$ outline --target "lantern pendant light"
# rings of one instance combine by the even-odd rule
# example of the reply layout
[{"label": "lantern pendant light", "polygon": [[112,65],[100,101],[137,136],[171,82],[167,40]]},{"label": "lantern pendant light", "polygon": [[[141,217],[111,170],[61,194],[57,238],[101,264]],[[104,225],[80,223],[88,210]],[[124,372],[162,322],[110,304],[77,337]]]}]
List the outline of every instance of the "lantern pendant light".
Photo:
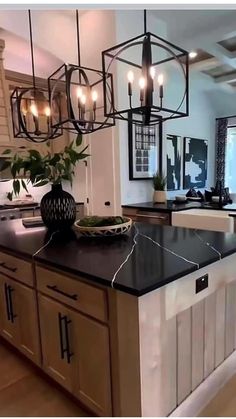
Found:
[{"label": "lantern pendant light", "polygon": [[[114,125],[114,118],[109,116],[104,117],[104,82],[102,70],[85,67],[81,65],[80,47],[79,15],[76,9],[76,22],[78,57],[78,65],[65,63],[54,72],[48,79],[49,92],[51,108],[52,126],[55,128],[60,127],[74,133],[88,134]],[[111,104],[109,109],[112,109],[114,99],[112,74],[107,73],[106,77],[107,97]]]},{"label": "lantern pendant light", "polygon": [[28,11],[30,42],[31,53],[32,73],[32,87],[28,88],[16,87],[11,95],[11,106],[13,129],[13,134],[15,138],[23,138],[32,142],[39,143],[56,138],[62,135],[62,128],[51,128],[51,110],[49,104],[49,97],[47,89],[37,88],[36,84],[34,60],[33,38],[32,33],[31,13],[29,9]]},{"label": "lantern pendant light", "polygon": [[[147,21],[146,10],[144,10],[144,33],[136,37],[108,49],[102,52],[102,65],[104,77],[105,115],[114,119],[125,120],[134,124],[149,125],[155,125],[170,119],[185,117],[189,115],[189,69],[188,52],[164,39],[152,33],[147,31]],[[109,92],[106,81],[107,74],[114,71],[115,64],[119,64],[116,74],[119,74],[118,87],[123,74],[123,82],[128,84],[122,99],[122,106],[117,106],[109,101]]]}]

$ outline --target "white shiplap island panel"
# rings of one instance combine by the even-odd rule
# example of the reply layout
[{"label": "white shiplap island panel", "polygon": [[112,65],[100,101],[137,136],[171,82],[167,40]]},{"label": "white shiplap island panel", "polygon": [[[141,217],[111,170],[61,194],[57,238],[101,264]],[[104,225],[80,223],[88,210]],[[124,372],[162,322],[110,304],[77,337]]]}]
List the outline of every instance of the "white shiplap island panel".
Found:
[{"label": "white shiplap island panel", "polygon": [[[224,374],[220,373],[225,360],[235,351],[236,335],[236,255],[232,255],[223,259],[160,288],[141,297],[129,296],[133,303],[129,306],[134,312],[129,314],[138,326],[138,338],[139,345],[126,346],[126,354],[133,352],[138,365],[132,364],[133,372],[137,368],[140,372],[140,385],[134,387],[138,389],[137,400],[140,396],[139,411],[135,408],[133,414],[143,416],[163,416],[174,415],[186,402],[191,394],[191,401],[201,390],[214,371],[214,378],[219,373],[218,382]],[[208,274],[208,287],[202,291],[196,293],[196,279]],[[116,295],[118,303],[117,310],[123,310],[123,293],[112,290]],[[207,389],[208,400],[215,395],[215,387],[210,385]],[[196,415],[203,406],[198,406],[196,400],[192,403],[193,407],[192,415]],[[118,347],[117,354],[122,371],[122,361],[118,354],[124,352],[124,347]],[[132,415],[132,406],[129,406],[129,414]],[[232,371],[228,375],[236,372],[231,366]],[[127,325],[119,324],[119,328]],[[122,388],[122,381],[118,384]],[[136,326],[132,325],[135,331]],[[132,398],[136,397],[132,393]],[[191,413],[191,408],[187,411]]]}]

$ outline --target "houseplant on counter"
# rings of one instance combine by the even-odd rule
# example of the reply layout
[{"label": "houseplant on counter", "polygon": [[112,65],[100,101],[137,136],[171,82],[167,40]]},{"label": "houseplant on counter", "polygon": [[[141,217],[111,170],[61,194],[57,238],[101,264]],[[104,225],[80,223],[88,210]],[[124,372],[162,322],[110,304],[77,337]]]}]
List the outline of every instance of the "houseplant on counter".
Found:
[{"label": "houseplant on counter", "polygon": [[[40,204],[41,214],[44,224],[51,230],[62,230],[68,228],[74,223],[76,216],[76,208],[75,201],[72,195],[62,189],[62,182],[68,182],[72,185],[75,167],[78,162],[88,157],[90,155],[85,153],[88,146],[79,151],[78,149],[82,143],[82,136],[78,135],[76,139],[69,144],[71,145],[65,147],[61,152],[53,154],[50,150],[50,144],[47,142],[48,150],[45,155],[41,155],[37,150],[31,149],[21,155],[20,153],[6,159],[6,165],[10,168],[13,180],[13,190],[8,193],[8,199],[12,201],[13,195],[18,196],[22,188],[28,192],[27,185],[31,182],[32,186],[39,187],[51,184],[52,188],[50,192],[46,193],[43,197]],[[5,150],[4,155],[10,154],[11,150]],[[23,180],[27,177],[27,181]]]},{"label": "houseplant on counter", "polygon": [[153,176],[153,184],[154,190],[153,199],[154,203],[165,203],[167,199],[166,192],[166,188],[167,180],[166,176],[161,175],[159,172],[156,172]]}]

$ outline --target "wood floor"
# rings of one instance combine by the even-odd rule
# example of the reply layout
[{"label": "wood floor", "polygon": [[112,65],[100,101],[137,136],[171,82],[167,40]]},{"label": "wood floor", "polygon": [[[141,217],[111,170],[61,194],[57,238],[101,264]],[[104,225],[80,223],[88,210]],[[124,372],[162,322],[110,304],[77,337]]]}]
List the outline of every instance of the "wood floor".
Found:
[{"label": "wood floor", "polygon": [[[0,417],[6,416],[7,417],[12,416],[27,417],[31,416],[46,417],[86,417],[91,416],[85,411],[81,407],[51,382],[46,380],[25,360],[0,342]],[[236,417],[236,374],[220,391],[199,416],[204,417]]]},{"label": "wood floor", "polygon": [[206,407],[199,416],[204,417],[236,417],[236,375],[234,375],[222,389],[218,393]]},{"label": "wood floor", "polygon": [[6,347],[0,341],[0,417],[19,416],[41,416],[76,417],[91,416],[71,399],[62,391],[46,380],[26,361]]}]

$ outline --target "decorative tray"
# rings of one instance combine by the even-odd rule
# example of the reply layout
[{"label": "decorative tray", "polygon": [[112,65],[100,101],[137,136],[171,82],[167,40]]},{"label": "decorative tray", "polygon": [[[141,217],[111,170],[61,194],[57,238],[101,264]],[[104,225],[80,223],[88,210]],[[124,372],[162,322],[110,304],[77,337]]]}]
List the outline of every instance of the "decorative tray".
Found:
[{"label": "decorative tray", "polygon": [[113,217],[102,217],[94,216],[92,217],[85,217],[75,222],[75,228],[83,235],[87,237],[105,237],[118,236],[127,233],[130,229],[132,225],[132,219],[125,217],[119,217],[121,216]]}]

